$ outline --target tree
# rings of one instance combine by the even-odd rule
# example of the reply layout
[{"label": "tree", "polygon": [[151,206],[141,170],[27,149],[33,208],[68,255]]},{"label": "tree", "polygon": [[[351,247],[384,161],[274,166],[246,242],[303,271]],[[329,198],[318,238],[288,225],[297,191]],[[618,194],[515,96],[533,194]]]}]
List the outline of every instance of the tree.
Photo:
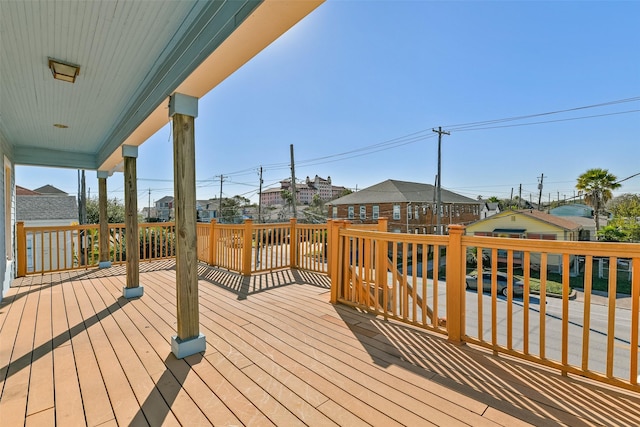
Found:
[{"label": "tree", "polygon": [[640,195],[630,194],[625,194],[612,199],[608,205],[608,209],[613,213],[613,219],[610,220],[607,226],[603,227],[598,234],[601,240],[608,241],[631,242],[636,242],[640,241]]},{"label": "tree", "polygon": [[285,206],[291,206],[293,203],[293,199],[292,192],[291,192],[288,190],[281,190],[281,196],[284,202]]},{"label": "tree", "polygon": [[340,193],[340,197],[342,197],[353,193],[353,191],[347,188],[346,188]]},{"label": "tree", "polygon": [[[108,223],[112,224],[115,223],[125,223],[125,205],[116,198],[112,199],[107,199],[107,213]],[[97,197],[88,199],[86,208],[87,212],[87,224],[99,224],[99,201]]]},{"label": "tree", "polygon": [[610,210],[614,217],[633,218],[640,218],[640,195],[627,193],[614,198],[607,204],[607,208]]},{"label": "tree", "polygon": [[605,205],[612,197],[612,190],[619,188],[621,185],[617,182],[617,177],[606,170],[606,169],[594,168],[588,170],[578,177],[576,187],[579,191],[584,191],[584,198],[586,203],[594,208],[596,228],[597,233],[600,228],[599,216]]}]

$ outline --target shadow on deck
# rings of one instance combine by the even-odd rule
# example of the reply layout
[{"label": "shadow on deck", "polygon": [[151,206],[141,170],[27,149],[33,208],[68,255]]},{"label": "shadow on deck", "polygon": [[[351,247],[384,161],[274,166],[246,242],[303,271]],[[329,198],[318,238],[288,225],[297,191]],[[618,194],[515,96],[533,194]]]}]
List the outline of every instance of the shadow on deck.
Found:
[{"label": "shadow on deck", "polygon": [[247,278],[199,264],[201,330],[207,338],[207,351],[178,361],[170,352],[169,337],[176,332],[174,261],[141,264],[141,282],[145,287],[144,297],[128,301],[121,297],[122,286],[126,282],[124,265],[102,270],[68,272],[20,278],[0,306],[0,411],[3,425],[178,425],[431,425],[640,425],[640,400],[638,395],[581,379],[569,378],[530,364],[468,346],[453,346],[443,336],[369,315],[349,307],[329,304],[329,281],[327,276],[286,269]]}]

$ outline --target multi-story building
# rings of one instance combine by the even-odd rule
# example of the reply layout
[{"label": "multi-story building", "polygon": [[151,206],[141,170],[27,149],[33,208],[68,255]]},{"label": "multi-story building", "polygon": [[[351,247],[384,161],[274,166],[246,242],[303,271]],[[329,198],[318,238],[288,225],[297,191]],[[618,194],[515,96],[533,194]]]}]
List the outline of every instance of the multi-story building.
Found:
[{"label": "multi-story building", "polygon": [[[393,180],[387,180],[380,183],[329,202],[329,218],[338,219],[346,219],[357,224],[377,223],[378,218],[383,217],[388,218],[388,231],[421,234],[432,234],[437,233],[437,206],[436,187],[426,184]],[[468,224],[480,219],[480,202],[476,200],[442,189],[441,194],[441,222],[442,231],[446,231],[448,224]]]},{"label": "multi-story building", "polygon": [[[318,195],[323,202],[327,202],[340,196],[344,192],[345,187],[332,185],[331,177],[324,179],[316,175],[313,180],[307,176],[304,183],[296,183],[296,199],[298,204],[308,205],[312,203],[314,196]],[[291,191],[291,179],[281,180],[279,189],[269,189],[262,192],[260,198],[262,206],[268,206],[280,204],[285,204],[281,194],[282,190]]]}]

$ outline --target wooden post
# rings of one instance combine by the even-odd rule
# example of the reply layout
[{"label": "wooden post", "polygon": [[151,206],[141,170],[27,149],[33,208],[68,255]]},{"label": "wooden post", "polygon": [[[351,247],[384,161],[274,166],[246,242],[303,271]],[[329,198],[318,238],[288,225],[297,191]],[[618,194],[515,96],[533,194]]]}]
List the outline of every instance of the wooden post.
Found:
[{"label": "wooden post", "polygon": [[107,207],[107,182],[108,172],[102,171],[98,171],[99,197],[99,268],[107,268],[111,266],[110,257],[110,240]]},{"label": "wooden post", "polygon": [[204,351],[206,346],[205,337],[199,333],[199,310],[197,266],[197,224],[195,168],[195,133],[194,124],[197,113],[197,98],[175,93],[170,100],[170,115],[173,119],[174,175],[174,206],[175,212],[176,244],[177,330],[177,335],[172,337],[172,351],[177,358],[181,358]]},{"label": "wooden post", "polygon": [[342,286],[341,281],[342,278],[340,272],[342,265],[341,256],[343,252],[340,247],[340,229],[345,227],[345,221],[334,220],[331,224],[332,229],[330,233],[331,237],[330,247],[332,248],[330,252],[331,256],[331,263],[330,261],[331,268],[330,272],[331,288],[330,302],[333,304],[337,303],[339,292],[339,288]]},{"label": "wooden post", "polygon": [[[376,241],[375,248],[376,265],[375,269],[376,279],[375,277],[376,285],[376,289],[383,293],[376,292],[376,297],[381,304],[383,300],[381,297],[384,292],[388,292],[388,244],[386,240],[377,239]],[[387,232],[388,222],[388,218],[378,218],[378,231]]]},{"label": "wooden post", "polygon": [[383,232],[387,232],[388,230],[388,218],[384,217],[380,217],[379,219],[378,217],[378,229],[376,230]]},{"label": "wooden post", "polygon": [[462,338],[465,332],[464,329],[465,305],[464,300],[465,296],[464,285],[466,259],[462,251],[462,246],[461,239],[464,232],[464,226],[460,225],[449,225],[449,244],[447,250],[446,259],[447,319],[446,323],[447,327],[449,341],[456,344],[462,344]]},{"label": "wooden post", "polygon": [[210,223],[209,234],[209,247],[208,264],[212,266],[216,264],[216,247],[217,239],[215,238],[216,228],[216,220],[212,219]]},{"label": "wooden post", "polygon": [[242,274],[245,276],[250,276],[251,274],[252,251],[253,235],[253,220],[247,218],[244,223],[243,245],[242,248]]},{"label": "wooden post", "polygon": [[26,233],[23,220],[16,223],[17,256],[17,277],[22,277],[26,276],[27,266],[26,236]]},{"label": "wooden post", "polygon": [[325,258],[327,265],[327,272],[330,276],[332,265],[332,242],[331,240],[333,224],[334,219],[327,219],[327,226],[326,243],[325,241],[326,249]]},{"label": "wooden post", "polygon": [[123,290],[123,297],[130,298],[142,296],[143,290],[139,285],[139,237],[137,217],[138,216],[137,201],[137,178],[136,163],[138,147],[125,145],[121,147],[124,160],[125,224],[126,242],[126,269],[127,275],[126,286]]},{"label": "wooden post", "polygon": [[294,269],[298,267],[298,240],[296,228],[297,218],[291,218],[290,221],[289,250],[290,260],[290,268]]}]

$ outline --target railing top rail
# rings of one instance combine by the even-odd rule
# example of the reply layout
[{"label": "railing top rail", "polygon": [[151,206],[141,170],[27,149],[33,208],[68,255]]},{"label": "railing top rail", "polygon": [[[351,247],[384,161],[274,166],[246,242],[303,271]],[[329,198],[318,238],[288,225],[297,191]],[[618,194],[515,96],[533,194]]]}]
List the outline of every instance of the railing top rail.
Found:
[{"label": "railing top rail", "polygon": [[566,253],[578,255],[607,256],[613,256],[625,258],[631,258],[640,256],[640,243],[625,243],[605,242],[583,241],[571,241],[532,239],[519,239],[484,236],[462,236],[462,246],[475,246],[489,249],[494,248],[519,251],[559,253]]},{"label": "railing top rail", "polygon": [[339,232],[341,236],[352,237],[374,238],[378,240],[395,241],[400,241],[410,243],[435,244],[443,246],[448,245],[449,240],[448,236],[425,234],[410,234],[386,232],[367,230],[362,230],[350,228],[340,228]]}]

